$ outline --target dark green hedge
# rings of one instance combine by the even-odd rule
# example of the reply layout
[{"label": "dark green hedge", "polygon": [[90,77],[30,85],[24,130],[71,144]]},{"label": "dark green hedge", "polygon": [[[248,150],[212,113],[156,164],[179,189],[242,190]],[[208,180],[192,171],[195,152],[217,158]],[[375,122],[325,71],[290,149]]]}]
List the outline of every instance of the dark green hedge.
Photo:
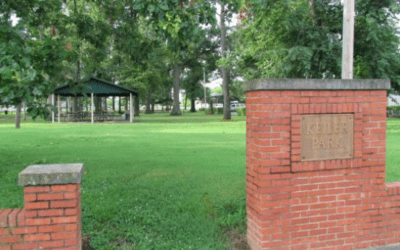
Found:
[{"label": "dark green hedge", "polygon": [[240,108],[235,109],[237,110],[237,115],[240,116],[246,116],[246,108],[244,107]]}]

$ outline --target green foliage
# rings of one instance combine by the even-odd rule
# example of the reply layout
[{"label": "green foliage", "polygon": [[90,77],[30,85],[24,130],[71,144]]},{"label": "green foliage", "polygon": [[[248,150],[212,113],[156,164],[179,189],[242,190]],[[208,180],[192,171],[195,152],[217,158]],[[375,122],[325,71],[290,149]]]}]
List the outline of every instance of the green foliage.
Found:
[{"label": "green foliage", "polygon": [[400,106],[388,106],[387,109],[388,115],[391,116],[396,117],[400,116]]},{"label": "green foliage", "polygon": [[244,89],[244,82],[238,81],[232,81],[230,85],[230,96],[231,100],[235,100],[240,102],[244,102],[246,98],[246,93]]},{"label": "green foliage", "polygon": [[389,106],[386,108],[390,111],[391,110],[396,111],[400,111],[400,106],[398,105],[396,106]]},{"label": "green foliage", "polygon": [[216,88],[212,90],[211,89],[211,93],[219,94],[223,94],[221,93],[223,92],[221,87],[217,88]]},{"label": "green foliage", "polygon": [[236,109],[238,117],[239,116],[246,116],[246,108],[244,107],[240,107]]},{"label": "green foliage", "polygon": [[[17,0],[0,5],[0,36],[2,39],[0,41],[0,96],[2,105],[10,105],[19,106],[23,101],[27,105],[29,113],[34,117],[40,116],[45,117],[49,105],[45,104],[43,99],[47,97],[51,92],[54,86],[53,80],[59,72],[61,62],[66,54],[64,47],[64,38],[63,34],[55,32],[55,26],[64,22],[66,18],[61,12],[61,3],[49,0],[41,1],[37,0],[31,1],[21,1]],[[11,20],[12,15],[20,19],[14,27]]]},{"label": "green foliage", "polygon": [[[246,80],[257,78],[341,78],[341,67],[343,8],[340,2],[327,0],[315,1],[315,7],[312,11],[309,0],[293,1],[295,0],[261,1],[255,0],[250,2],[246,13],[248,18],[243,21],[242,26],[233,36],[238,38],[234,44],[235,51],[230,58],[235,67]],[[355,55],[354,72],[356,78],[389,78],[395,88],[399,90],[400,56],[398,48],[399,38],[396,22],[400,4],[396,1],[379,1],[361,0],[356,2]]]},{"label": "green foliage", "polygon": [[[223,114],[223,107],[219,107],[217,108],[213,108],[214,115],[215,114]],[[211,114],[211,108],[207,108],[206,111],[206,113]]]},{"label": "green foliage", "polygon": [[236,228],[241,232],[245,232],[246,228],[246,199],[243,198],[239,200],[233,200],[224,202],[216,205],[216,209],[218,216],[217,222],[218,222],[220,228],[224,230],[229,229]]}]

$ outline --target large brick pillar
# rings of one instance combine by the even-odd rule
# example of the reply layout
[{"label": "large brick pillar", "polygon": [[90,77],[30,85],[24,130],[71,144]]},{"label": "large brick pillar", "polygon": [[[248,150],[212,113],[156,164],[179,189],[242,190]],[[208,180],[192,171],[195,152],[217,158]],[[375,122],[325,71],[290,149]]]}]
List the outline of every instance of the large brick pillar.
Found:
[{"label": "large brick pillar", "polygon": [[80,250],[82,245],[81,228],[81,199],[80,184],[83,171],[83,164],[57,164],[53,165],[33,165],[28,167],[19,174],[19,184],[24,186],[24,209],[6,209],[0,210],[0,250],[29,249],[59,249]]},{"label": "large brick pillar", "polygon": [[247,145],[246,152],[247,174],[247,236],[251,249],[297,250],[312,249],[356,249],[400,243],[400,183],[386,184],[386,113],[387,101],[386,92],[390,87],[390,80],[339,80],[281,79],[279,80],[254,80],[246,84],[247,96],[246,106],[247,116]]}]

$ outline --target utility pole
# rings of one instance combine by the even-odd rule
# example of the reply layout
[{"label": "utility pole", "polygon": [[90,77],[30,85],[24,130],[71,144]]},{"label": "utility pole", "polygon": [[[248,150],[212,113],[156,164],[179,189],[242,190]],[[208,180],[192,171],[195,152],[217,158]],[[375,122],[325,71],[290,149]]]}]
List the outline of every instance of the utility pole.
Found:
[{"label": "utility pole", "polygon": [[355,14],[355,0],[344,0],[343,31],[343,41],[342,64],[342,79],[353,79],[353,74],[354,40],[354,36]]}]

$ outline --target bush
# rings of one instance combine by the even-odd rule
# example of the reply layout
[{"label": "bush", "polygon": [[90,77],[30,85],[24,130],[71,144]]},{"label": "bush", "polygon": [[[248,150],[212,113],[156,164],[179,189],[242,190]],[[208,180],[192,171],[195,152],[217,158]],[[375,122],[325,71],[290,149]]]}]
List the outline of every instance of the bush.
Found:
[{"label": "bush", "polygon": [[[218,107],[220,108],[213,108],[214,114],[223,114],[223,107]],[[211,109],[209,108],[207,108],[206,112],[207,114],[211,114]]]},{"label": "bush", "polygon": [[246,108],[244,107],[240,108],[238,108],[236,109],[238,117],[239,116],[246,116]]},{"label": "bush", "polygon": [[219,114],[223,114],[223,107],[218,107],[220,108],[214,108],[214,113]]},{"label": "bush", "polygon": [[205,108],[199,108],[198,111],[205,111]]},{"label": "bush", "polygon": [[400,106],[388,106],[387,111],[388,115],[391,116],[400,116]]},{"label": "bush", "polygon": [[388,106],[387,109],[389,111],[394,110],[392,111],[399,112],[400,112],[400,105],[398,106]]}]

